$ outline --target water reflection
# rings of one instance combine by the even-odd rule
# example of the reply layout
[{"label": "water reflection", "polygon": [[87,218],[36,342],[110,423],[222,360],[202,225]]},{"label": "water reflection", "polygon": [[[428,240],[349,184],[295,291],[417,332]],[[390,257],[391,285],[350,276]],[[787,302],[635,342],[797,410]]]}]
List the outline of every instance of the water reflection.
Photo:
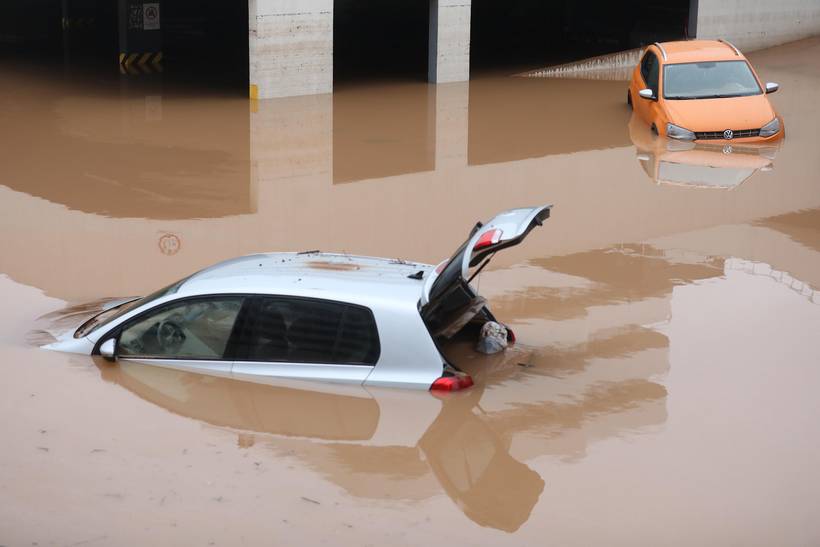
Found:
[{"label": "water reflection", "polygon": [[[565,255],[730,222],[748,222],[819,206],[812,174],[817,158],[809,153],[811,139],[799,139],[803,121],[789,111],[792,104],[807,104],[806,83],[793,83],[773,98],[789,100],[782,113],[798,122],[790,126],[791,145],[781,151],[772,184],[743,185],[743,192],[688,192],[670,196],[645,183],[630,146],[622,83],[512,78],[491,78],[438,86],[417,83],[342,89],[336,94],[254,102],[206,95],[191,96],[190,89],[138,87],[114,90],[85,81],[51,81],[46,75],[10,69],[0,84],[0,113],[7,128],[0,151],[4,167],[0,180],[1,269],[16,280],[69,301],[145,293],[217,261],[252,252],[322,249],[435,263],[450,254],[476,220],[522,204],[550,202],[557,206],[548,231],[534,235],[531,244],[543,254]],[[532,256],[525,245],[498,256],[491,266],[503,268]],[[57,262],[63,275],[51,275]],[[817,125],[808,115],[804,127]]]},{"label": "water reflection", "polygon": [[[437,92],[436,87],[422,84],[381,85],[373,89],[373,93],[363,94],[357,88],[342,88],[333,93],[332,110],[333,158],[333,183],[343,183],[434,170],[436,166],[436,156]],[[457,84],[466,89],[467,84]]]},{"label": "water reflection", "polygon": [[[510,532],[517,530],[528,518],[546,484],[543,478],[510,452],[515,439],[532,446],[532,437],[541,438],[535,451],[522,454],[527,460],[544,453],[577,457],[577,437],[568,442],[562,436],[602,438],[664,421],[665,388],[655,383],[637,380],[586,386],[572,403],[560,401],[565,395],[542,390],[538,401],[520,400],[520,394],[506,402],[519,408],[489,413],[482,403],[485,387],[439,400],[427,393],[399,394],[377,390],[327,388],[324,393],[203,376],[179,371],[122,363],[114,365],[99,363],[102,378],[125,387],[142,398],[178,414],[237,431],[239,447],[262,444],[297,457],[355,495],[370,497],[410,497],[421,476],[432,475],[439,487],[476,523]],[[366,488],[349,483],[352,470],[368,482]],[[424,488],[419,497],[433,496],[438,488]],[[641,419],[623,419],[630,412]],[[269,436],[284,437],[278,441]]]},{"label": "water reflection", "polygon": [[5,129],[0,138],[1,185],[75,210],[118,218],[129,217],[156,219],[211,218],[253,212],[254,206],[251,195],[249,161],[249,115],[245,100],[206,98],[191,101],[157,90],[124,89],[113,90],[87,82],[48,84],[50,74],[4,69],[4,77],[0,83],[0,115]]},{"label": "water reflection", "polygon": [[679,185],[700,188],[734,189],[750,178],[759,171],[772,171],[775,157],[780,145],[730,144],[717,145],[677,141],[657,136],[634,114],[629,123],[629,135],[636,148],[636,156],[642,168],[650,179],[659,184]]},{"label": "water reflection", "polygon": [[[175,413],[240,432],[238,445],[258,444],[266,439],[274,451],[286,449],[344,487],[351,467],[367,477],[370,496],[376,491],[373,482],[390,481],[380,493],[402,497],[405,481],[417,480],[420,473],[433,475],[441,487],[469,517],[480,524],[512,532],[526,521],[544,486],[543,480],[526,465],[509,455],[509,446],[475,411],[482,394],[480,390],[439,400],[428,393],[398,393],[391,391],[324,386],[324,393],[309,388],[295,389],[205,376],[166,369],[122,363],[115,366],[99,363],[99,368],[104,379],[121,385],[147,400]],[[289,440],[283,444],[270,439],[271,435]],[[371,468],[361,462],[381,462]]]},{"label": "water reflection", "polygon": [[820,253],[820,208],[802,210],[762,219],[754,223],[758,226],[766,227],[777,231],[786,235],[793,241],[815,252]]},{"label": "water reflection", "polygon": [[625,88],[623,82],[526,78],[499,78],[471,82],[469,97],[469,165],[478,165],[507,162],[553,155],[628,146],[629,140],[623,127],[628,118],[628,112],[622,103]]}]

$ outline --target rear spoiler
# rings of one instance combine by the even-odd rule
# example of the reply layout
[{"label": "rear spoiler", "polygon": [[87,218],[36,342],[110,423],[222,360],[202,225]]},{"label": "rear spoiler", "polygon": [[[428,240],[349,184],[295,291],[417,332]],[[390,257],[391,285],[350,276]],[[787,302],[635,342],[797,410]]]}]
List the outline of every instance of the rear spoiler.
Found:
[{"label": "rear spoiler", "polygon": [[424,307],[446,292],[448,288],[462,280],[467,281],[470,268],[475,267],[491,255],[503,249],[517,245],[523,241],[532,229],[543,224],[550,216],[552,205],[512,209],[498,214],[485,224],[477,223],[467,240],[458,249],[450,259],[439,264],[425,281],[419,306]]}]

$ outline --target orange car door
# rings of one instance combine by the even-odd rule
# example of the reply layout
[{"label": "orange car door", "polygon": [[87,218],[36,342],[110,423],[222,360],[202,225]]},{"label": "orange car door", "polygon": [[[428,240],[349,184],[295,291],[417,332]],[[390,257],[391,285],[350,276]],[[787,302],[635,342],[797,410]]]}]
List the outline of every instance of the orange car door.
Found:
[{"label": "orange car door", "polygon": [[640,70],[638,91],[645,88],[652,89],[655,98],[654,100],[641,98],[636,91],[633,101],[634,107],[639,116],[649,124],[653,124],[658,106],[657,98],[659,91],[659,79],[660,63],[655,53],[650,50],[646,52],[640,63]]}]

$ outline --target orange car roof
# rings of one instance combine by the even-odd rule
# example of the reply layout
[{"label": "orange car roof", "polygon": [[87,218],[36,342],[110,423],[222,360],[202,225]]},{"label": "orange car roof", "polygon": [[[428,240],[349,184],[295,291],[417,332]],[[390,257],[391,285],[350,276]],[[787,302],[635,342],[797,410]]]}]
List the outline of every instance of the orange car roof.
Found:
[{"label": "orange car roof", "polygon": [[722,42],[717,40],[690,40],[688,41],[681,41],[665,42],[660,44],[666,53],[666,58],[663,62],[666,64],[709,61],[746,60],[742,53],[738,55],[732,45],[726,42]]}]

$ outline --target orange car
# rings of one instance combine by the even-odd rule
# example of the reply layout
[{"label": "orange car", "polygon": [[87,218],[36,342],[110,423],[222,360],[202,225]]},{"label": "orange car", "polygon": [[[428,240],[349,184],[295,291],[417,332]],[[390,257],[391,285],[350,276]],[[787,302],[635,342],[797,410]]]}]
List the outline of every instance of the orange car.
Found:
[{"label": "orange car", "polygon": [[638,65],[634,70],[628,92],[627,102],[644,121],[659,135],[686,141],[713,141],[766,142],[782,138],[785,130],[782,119],[776,113],[766,95],[778,91],[778,84],[768,82],[764,86],[744,56],[730,43],[720,40],[693,40],[652,44],[646,49]]}]

